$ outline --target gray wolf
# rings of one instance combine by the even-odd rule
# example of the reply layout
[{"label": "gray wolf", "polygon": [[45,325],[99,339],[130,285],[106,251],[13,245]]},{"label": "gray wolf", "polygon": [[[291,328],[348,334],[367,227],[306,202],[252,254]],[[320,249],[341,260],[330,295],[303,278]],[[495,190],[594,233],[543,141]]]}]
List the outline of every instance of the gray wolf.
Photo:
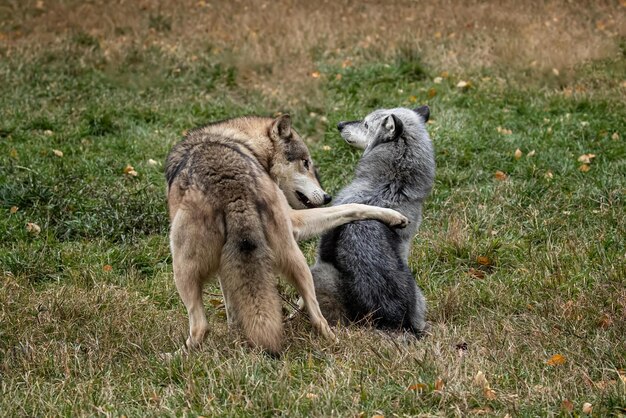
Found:
[{"label": "gray wolf", "polygon": [[314,328],[325,337],[335,338],[320,311],[308,265],[296,242],[320,234],[346,222],[361,219],[377,219],[392,226],[405,227],[408,219],[394,210],[357,204],[318,208],[331,200],[320,186],[309,152],[303,140],[292,127],[290,116],[284,115],[278,118],[244,117],[218,122],[190,131],[183,140],[174,146],[167,157],[166,170],[168,208],[171,222],[170,238],[175,284],[188,313],[190,334],[186,342],[187,349],[197,347],[204,339],[209,329],[202,302],[202,286],[211,277],[218,276],[225,301],[228,325],[240,327],[251,345],[260,347],[270,353],[277,354],[281,349],[283,330],[280,301],[275,281],[275,273],[280,273],[296,287],[306,306]]},{"label": "gray wolf", "polygon": [[408,255],[413,238],[421,222],[423,202],[430,192],[434,183],[435,167],[433,147],[425,126],[431,113],[427,105],[413,110],[402,108],[376,110],[359,121],[340,122],[337,127],[346,143],[365,150],[357,166],[354,180],[339,192],[334,204],[360,203],[396,209],[406,215],[411,222],[407,228],[397,231],[375,220],[356,222],[339,226],[321,237],[316,264],[312,267],[315,289],[322,312],[329,322],[370,322],[380,329],[410,331],[418,337],[425,331],[426,302],[408,266]]}]

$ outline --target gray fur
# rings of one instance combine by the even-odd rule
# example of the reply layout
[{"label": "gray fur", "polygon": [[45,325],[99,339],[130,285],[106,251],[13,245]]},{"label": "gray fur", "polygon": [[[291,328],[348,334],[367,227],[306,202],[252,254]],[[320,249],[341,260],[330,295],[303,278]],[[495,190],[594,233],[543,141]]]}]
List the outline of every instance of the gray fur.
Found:
[{"label": "gray fur", "polygon": [[371,320],[380,329],[409,330],[419,337],[425,329],[426,302],[408,266],[408,256],[412,240],[421,222],[423,201],[429,194],[434,183],[435,167],[433,146],[424,125],[430,115],[427,105],[413,110],[402,108],[376,110],[361,121],[342,122],[338,126],[345,141],[366,151],[357,165],[355,179],[338,194],[333,204],[360,203],[394,209],[406,215],[411,222],[406,229],[393,229],[377,221],[360,221],[340,226],[325,234],[320,241],[317,262],[312,268],[317,297],[323,314],[329,322],[355,322]]}]

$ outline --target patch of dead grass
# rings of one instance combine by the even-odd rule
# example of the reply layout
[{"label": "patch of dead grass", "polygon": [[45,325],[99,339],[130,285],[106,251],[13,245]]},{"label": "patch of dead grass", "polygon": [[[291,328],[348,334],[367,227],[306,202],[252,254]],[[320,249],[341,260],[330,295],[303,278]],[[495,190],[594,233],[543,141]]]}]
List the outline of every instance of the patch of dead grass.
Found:
[{"label": "patch of dead grass", "polygon": [[132,45],[155,45],[178,56],[181,61],[192,60],[200,54],[213,54],[216,61],[232,64],[238,69],[240,81],[271,96],[302,96],[314,94],[316,78],[311,76],[323,64],[359,63],[395,57],[403,50],[417,51],[430,66],[451,71],[462,72],[482,68],[502,68],[509,73],[521,70],[535,70],[551,75],[554,68],[561,75],[581,63],[614,55],[619,49],[619,39],[626,35],[626,7],[615,2],[540,2],[536,1],[466,2],[447,0],[434,2],[394,1],[382,5],[378,2],[329,1],[311,2],[286,0],[261,2],[246,0],[229,2],[196,0],[176,1],[169,0],[145,1],[124,1],[62,2],[42,1],[11,2],[0,9],[8,18],[0,28],[3,41],[12,48],[37,45],[42,47],[69,34],[83,32],[97,39],[108,58],[113,59]]}]

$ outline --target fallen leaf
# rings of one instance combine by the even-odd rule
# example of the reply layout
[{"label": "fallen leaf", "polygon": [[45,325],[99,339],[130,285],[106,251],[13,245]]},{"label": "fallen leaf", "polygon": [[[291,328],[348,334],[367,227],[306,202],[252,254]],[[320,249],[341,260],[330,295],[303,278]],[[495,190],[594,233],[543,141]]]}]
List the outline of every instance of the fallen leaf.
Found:
[{"label": "fallen leaf", "polygon": [[619,140],[620,136],[619,133],[615,132],[611,135],[611,139],[617,141],[615,140]]},{"label": "fallen leaf", "polygon": [[559,76],[560,73],[558,69],[557,68],[553,68],[552,71],[555,76]]},{"label": "fallen leaf", "polygon": [[448,71],[444,71],[440,73],[440,76],[444,79],[448,78],[449,76],[449,75]]},{"label": "fallen leaf", "polygon": [[111,265],[107,264],[105,265],[104,265],[102,269],[103,269],[104,272],[109,272],[113,270],[111,269],[113,269]]},{"label": "fallen leaf", "polygon": [[26,224],[26,230],[30,233],[34,235],[38,235],[41,231],[41,230],[40,226],[35,223],[32,223],[30,222]]},{"label": "fallen leaf", "polygon": [[553,178],[553,174],[552,172],[548,170],[544,175],[545,178],[547,179],[551,179]]},{"label": "fallen leaf", "polygon": [[483,390],[483,395],[484,395],[486,399],[493,400],[495,400],[497,396],[496,397],[496,392],[492,389],[488,387],[485,387]]},{"label": "fallen leaf", "polygon": [[566,363],[566,359],[563,355],[559,354],[554,354],[551,358],[546,361],[546,364],[550,366],[562,365]]},{"label": "fallen leaf", "polygon": [[483,372],[479,371],[473,379],[473,384],[476,386],[483,388],[489,387],[489,384]]},{"label": "fallen leaf", "polygon": [[582,172],[586,172],[590,171],[590,165],[588,164],[583,164],[577,169]]},{"label": "fallen leaf", "polygon": [[53,149],[52,152],[53,152],[55,156],[59,157],[63,157],[63,152],[59,150]]},{"label": "fallen leaf", "polygon": [[307,393],[305,396],[306,398],[311,400],[316,399],[319,397],[317,394],[311,393]]},{"label": "fallen leaf", "polygon": [[456,86],[458,88],[467,88],[471,87],[471,82],[466,81],[462,80],[458,82]]},{"label": "fallen leaf", "polygon": [[437,93],[436,89],[432,88],[430,88],[427,93],[429,98],[432,98],[436,96],[437,94]]},{"label": "fallen leaf", "polygon": [[444,381],[442,379],[438,379],[435,381],[434,388],[437,391],[441,391],[444,389],[445,385]]},{"label": "fallen leaf", "polygon": [[413,95],[414,96],[411,96],[408,98],[409,102],[414,103],[416,103],[417,99],[417,97]]},{"label": "fallen leaf", "polygon": [[321,74],[319,71],[315,71],[310,74],[312,78],[313,78],[317,79],[320,78]]},{"label": "fallen leaf", "polygon": [[384,418],[384,415],[378,414],[376,414],[371,417],[372,418]]},{"label": "fallen leaf", "polygon": [[572,412],[574,408],[574,404],[568,399],[564,399],[561,404],[561,409],[567,412]]},{"label": "fallen leaf", "polygon": [[341,80],[342,78],[342,74],[338,73],[337,73],[335,77],[336,80]]},{"label": "fallen leaf", "polygon": [[157,161],[153,159],[150,159],[147,161],[148,165],[153,166],[159,165]]},{"label": "fallen leaf", "polygon": [[522,151],[518,148],[517,148],[514,154],[515,159],[518,160],[523,156],[523,155]]},{"label": "fallen leaf", "polygon": [[482,271],[477,269],[471,268],[468,270],[468,274],[473,277],[479,279],[483,279],[485,276],[485,272]]},{"label": "fallen leaf", "polygon": [[601,316],[601,317],[598,322],[598,326],[601,328],[606,329],[610,327],[612,325],[613,321],[609,314],[605,313]]},{"label": "fallen leaf", "polygon": [[443,80],[443,78],[438,76],[433,79],[433,82],[436,84],[441,84]]},{"label": "fallen leaf", "polygon": [[128,165],[123,169],[124,174],[136,177],[138,174],[135,170],[133,166],[129,165]]},{"label": "fallen leaf", "polygon": [[512,130],[499,126],[495,129],[500,133],[506,135],[510,135],[512,134]]},{"label": "fallen leaf", "polygon": [[418,391],[420,392],[425,390],[429,387],[426,384],[422,383],[419,383],[411,385],[408,388],[408,390]]},{"label": "fallen leaf", "polygon": [[490,259],[488,257],[484,256],[478,256],[477,258],[477,262],[482,265],[487,266],[489,266],[491,263]]},{"label": "fallen leaf", "polygon": [[18,157],[18,153],[16,149],[15,148],[11,148],[11,150],[9,152],[9,156],[14,159],[17,159]]},{"label": "fallen leaf", "polygon": [[592,159],[593,159],[597,156],[594,154],[588,153],[590,154],[584,154],[578,157],[578,161],[583,163],[586,164],[590,164]]},{"label": "fallen leaf", "polygon": [[345,59],[342,63],[342,68],[352,67],[351,66],[353,65],[351,60],[349,59]]},{"label": "fallen leaf", "polygon": [[329,151],[333,148],[329,147],[331,146],[326,145],[322,146],[322,149],[325,151]]},{"label": "fallen leaf", "polygon": [[15,214],[17,212],[19,208],[17,206],[13,206],[11,207],[9,212],[12,214]]},{"label": "fallen leaf", "polygon": [[527,155],[527,157],[532,157],[537,153],[535,152],[537,151],[534,150],[530,151]]},{"label": "fallen leaf", "polygon": [[53,131],[49,130],[44,130],[43,134],[47,136],[51,136],[53,135]]},{"label": "fallen leaf", "polygon": [[583,404],[582,411],[584,414],[588,415],[592,413],[593,407],[591,403],[586,402],[586,403]]},{"label": "fallen leaf", "polygon": [[497,170],[494,175],[496,180],[501,181],[502,181],[506,180],[508,176],[503,172],[499,170]]}]

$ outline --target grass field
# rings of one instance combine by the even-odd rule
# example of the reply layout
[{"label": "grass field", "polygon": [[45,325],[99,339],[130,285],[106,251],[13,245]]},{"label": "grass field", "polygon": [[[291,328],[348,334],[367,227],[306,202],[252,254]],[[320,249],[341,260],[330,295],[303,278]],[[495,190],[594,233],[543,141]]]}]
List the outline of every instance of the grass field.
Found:
[{"label": "grass field", "polygon": [[[118,2],[0,1],[0,416],[155,415],[178,416],[495,416],[626,415],[626,4],[617,1],[591,2],[583,7],[574,2],[437,2],[424,5],[402,0],[382,7],[375,2],[228,2]],[[331,343],[314,334],[305,316],[286,323],[287,348],[279,361],[247,348],[239,336],[228,334],[219,286],[207,287],[206,304],[212,333],[201,351],[165,364],[159,354],[179,348],[186,337],[187,317],[172,280],[163,171],[164,156],[185,130],[213,120],[247,114],[289,113],[308,142],[327,191],[333,193],[348,182],[359,154],[342,143],[334,125],[340,120],[358,118],[379,107],[431,105],[430,133],[436,146],[437,179],[409,260],[428,301],[431,336],[411,345],[362,328],[337,329],[338,341]],[[280,283],[287,313],[297,296],[292,286]],[[315,260],[315,241],[301,245],[308,259]]]}]

